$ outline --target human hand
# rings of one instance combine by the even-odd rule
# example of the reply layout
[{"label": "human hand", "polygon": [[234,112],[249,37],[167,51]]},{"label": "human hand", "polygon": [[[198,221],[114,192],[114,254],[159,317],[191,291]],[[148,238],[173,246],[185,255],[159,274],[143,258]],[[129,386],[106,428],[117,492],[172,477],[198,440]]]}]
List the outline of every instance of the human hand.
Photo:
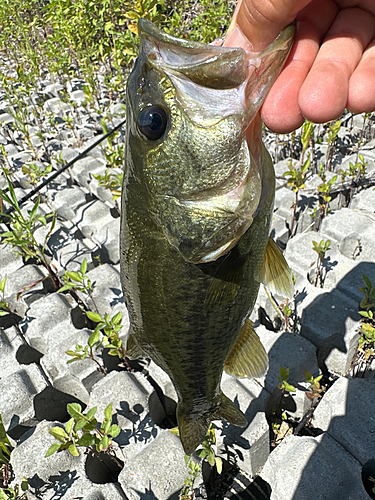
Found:
[{"label": "human hand", "polygon": [[370,112],[375,111],[375,0],[239,0],[224,46],[240,46],[247,50],[260,51],[272,42],[281,31],[296,18],[297,22],[295,40],[290,54],[284,68],[267,96],[261,112],[262,118],[267,127],[278,133],[287,133],[301,126],[305,118],[313,122],[322,123],[336,119],[342,114],[345,108],[355,113]]}]

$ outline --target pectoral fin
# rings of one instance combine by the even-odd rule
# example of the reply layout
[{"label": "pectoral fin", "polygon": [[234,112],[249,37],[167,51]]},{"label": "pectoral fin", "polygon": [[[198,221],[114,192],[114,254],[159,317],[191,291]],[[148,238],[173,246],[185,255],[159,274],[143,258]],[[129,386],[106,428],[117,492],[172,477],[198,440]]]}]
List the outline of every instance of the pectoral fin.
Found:
[{"label": "pectoral fin", "polygon": [[258,336],[252,327],[252,322],[248,319],[241,329],[240,337],[228,356],[223,369],[229,374],[239,378],[247,377],[252,378],[258,378],[264,375],[268,368],[268,356]]},{"label": "pectoral fin", "polygon": [[205,309],[207,312],[211,312],[220,308],[229,302],[235,299],[240,289],[243,278],[244,269],[248,256],[238,256],[236,249],[233,249],[225,258],[214,274],[214,278],[211,283],[208,289],[205,301]]},{"label": "pectoral fin", "polygon": [[291,271],[281,251],[273,239],[269,237],[266,251],[263,263],[262,278],[262,282],[268,287],[270,291],[286,298],[292,298],[294,293],[294,287],[291,275]]}]

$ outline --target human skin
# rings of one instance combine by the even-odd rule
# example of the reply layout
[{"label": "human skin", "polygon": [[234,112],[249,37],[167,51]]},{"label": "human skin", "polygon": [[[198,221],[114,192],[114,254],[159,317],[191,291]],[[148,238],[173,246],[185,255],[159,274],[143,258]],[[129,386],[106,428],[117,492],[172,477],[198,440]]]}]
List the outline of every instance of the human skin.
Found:
[{"label": "human skin", "polygon": [[266,47],[287,25],[296,20],[296,36],[291,52],[283,70],[270,91],[262,108],[261,115],[265,125],[276,133],[288,133],[301,126],[305,119],[319,124],[336,119],[342,114],[345,108],[355,113],[370,112],[375,111],[375,0],[239,0],[224,45],[229,46],[241,46],[246,50],[259,51]]}]

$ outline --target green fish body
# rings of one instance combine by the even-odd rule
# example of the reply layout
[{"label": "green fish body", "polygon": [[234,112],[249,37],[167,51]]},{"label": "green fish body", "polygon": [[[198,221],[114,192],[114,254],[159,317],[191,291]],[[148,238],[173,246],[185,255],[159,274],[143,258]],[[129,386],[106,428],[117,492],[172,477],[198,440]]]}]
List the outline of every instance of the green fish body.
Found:
[{"label": "green fish body", "polygon": [[276,246],[269,238],[274,198],[274,169],[270,158],[261,141],[261,125],[257,112],[284,62],[291,47],[294,29],[290,26],[262,53],[250,55],[240,48],[223,48],[175,38],[160,31],[149,21],[141,20],[139,24],[140,52],[127,84],[127,134],[121,220],[121,279],[131,324],[127,347],[129,357],[148,356],[170,376],[178,395],[177,418],[182,443],[186,453],[191,454],[204,438],[211,420],[222,419],[243,427],[247,422],[242,412],[219,388],[223,369],[236,376],[262,376],[268,367],[267,354],[247,319],[253,308],[261,281],[281,282],[278,288],[289,289],[290,277]]}]

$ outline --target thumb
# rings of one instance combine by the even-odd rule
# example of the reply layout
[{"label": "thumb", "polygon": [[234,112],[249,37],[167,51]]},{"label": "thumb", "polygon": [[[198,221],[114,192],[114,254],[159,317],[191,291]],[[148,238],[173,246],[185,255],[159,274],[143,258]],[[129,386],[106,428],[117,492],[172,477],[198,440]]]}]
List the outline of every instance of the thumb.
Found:
[{"label": "thumb", "polygon": [[257,52],[262,50],[270,44],[279,34],[284,28],[294,20],[298,12],[306,6],[312,0],[239,0],[224,42],[224,46],[241,47],[250,52]]}]

